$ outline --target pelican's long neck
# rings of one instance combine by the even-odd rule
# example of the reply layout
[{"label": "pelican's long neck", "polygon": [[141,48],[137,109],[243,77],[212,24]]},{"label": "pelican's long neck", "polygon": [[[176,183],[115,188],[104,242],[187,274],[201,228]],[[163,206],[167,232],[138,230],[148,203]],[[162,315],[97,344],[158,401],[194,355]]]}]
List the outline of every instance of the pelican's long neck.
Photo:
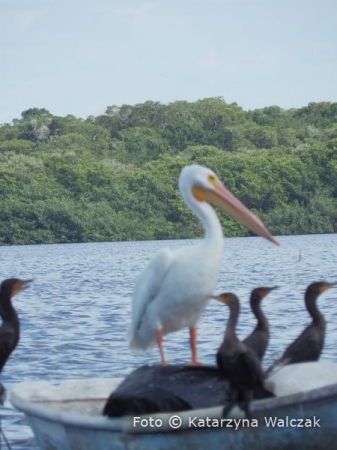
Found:
[{"label": "pelican's long neck", "polygon": [[197,201],[192,196],[186,200],[188,205],[195,213],[203,224],[205,232],[204,240],[207,247],[210,248],[219,248],[222,253],[223,245],[223,234],[221,225],[219,220],[215,211],[211,205],[204,201]]}]

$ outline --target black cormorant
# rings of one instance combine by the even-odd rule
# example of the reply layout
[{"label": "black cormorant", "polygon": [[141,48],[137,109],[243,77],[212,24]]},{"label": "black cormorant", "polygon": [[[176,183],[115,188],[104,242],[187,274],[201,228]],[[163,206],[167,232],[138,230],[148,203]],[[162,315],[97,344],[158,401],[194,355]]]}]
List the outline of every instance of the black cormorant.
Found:
[{"label": "black cormorant", "polygon": [[20,333],[20,324],[17,312],[14,310],[11,299],[21,291],[29,287],[29,283],[33,280],[22,280],[14,278],[10,279],[7,279],[2,282],[0,286],[0,315],[3,321],[0,327],[0,374],[9,357],[18,344]]},{"label": "black cormorant", "polygon": [[[238,339],[235,332],[239,314],[239,301],[235,294],[231,293],[224,293],[214,298],[228,305],[230,309],[230,315],[227,324],[224,339],[216,355],[217,364],[220,371],[229,382],[232,388],[232,403],[238,402],[247,415],[249,412],[249,403],[253,397],[253,393],[255,389],[263,388],[263,381],[264,377],[260,361],[254,351]],[[224,416],[229,411],[228,407],[224,412]]]},{"label": "black cormorant", "polygon": [[319,358],[323,348],[324,344],[326,325],[325,319],[322,313],[318,310],[316,301],[319,295],[333,286],[337,284],[337,283],[319,282],[314,282],[307,287],[305,294],[305,305],[312,319],[311,324],[306,327],[303,331],[287,348],[280,359],[275,362],[267,372],[269,374],[276,369],[285,365],[304,362],[317,361]]}]

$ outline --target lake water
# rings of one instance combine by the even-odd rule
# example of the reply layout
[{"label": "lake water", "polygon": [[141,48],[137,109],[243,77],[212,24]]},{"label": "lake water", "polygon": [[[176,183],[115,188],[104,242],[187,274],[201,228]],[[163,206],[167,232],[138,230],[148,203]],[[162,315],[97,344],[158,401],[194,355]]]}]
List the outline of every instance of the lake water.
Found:
[{"label": "lake water", "polygon": [[[99,377],[123,377],[138,366],[159,361],[157,348],[146,354],[131,354],[127,346],[126,333],[131,311],[131,297],[136,278],[140,271],[161,247],[176,248],[185,245],[194,245],[197,241],[157,241],[0,247],[0,278],[17,277],[25,279],[35,278],[31,288],[15,297],[13,301],[21,319],[21,338],[18,346],[3,370],[1,381],[8,390],[21,381],[44,379],[55,383],[64,379]],[[309,321],[303,302],[304,290],[309,283],[320,280],[337,281],[337,234],[279,237],[282,246],[278,247],[260,238],[226,238],[223,262],[217,292],[228,291],[236,292],[242,303],[238,335],[244,337],[250,333],[255,323],[248,306],[249,293],[254,287],[279,285],[279,289],[274,291],[264,300],[263,308],[269,319],[272,334],[264,365],[268,366],[301,331]],[[228,314],[227,308],[216,302],[210,302],[200,321],[198,342],[199,360],[211,364],[215,362],[215,354],[221,342]],[[0,407],[2,428],[13,450],[37,449],[31,430],[24,422],[23,415],[15,410],[7,399],[4,408]],[[318,303],[328,322],[327,336],[322,359],[337,361],[337,287],[323,294]],[[165,349],[169,363],[187,362],[190,357],[187,329],[166,336]]]}]

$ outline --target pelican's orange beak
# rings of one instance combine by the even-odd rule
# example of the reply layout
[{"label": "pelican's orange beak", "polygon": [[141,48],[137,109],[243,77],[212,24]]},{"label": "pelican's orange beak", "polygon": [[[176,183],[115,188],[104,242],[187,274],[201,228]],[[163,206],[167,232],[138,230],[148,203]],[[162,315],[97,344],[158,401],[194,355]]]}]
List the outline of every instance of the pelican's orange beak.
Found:
[{"label": "pelican's orange beak", "polygon": [[217,206],[226,212],[239,222],[257,235],[265,238],[278,246],[279,242],[275,239],[257,216],[256,216],[247,208],[221,183],[216,179],[212,181],[213,189],[206,189],[200,186],[193,186],[192,191],[195,198],[200,201],[205,200],[215,206]]}]

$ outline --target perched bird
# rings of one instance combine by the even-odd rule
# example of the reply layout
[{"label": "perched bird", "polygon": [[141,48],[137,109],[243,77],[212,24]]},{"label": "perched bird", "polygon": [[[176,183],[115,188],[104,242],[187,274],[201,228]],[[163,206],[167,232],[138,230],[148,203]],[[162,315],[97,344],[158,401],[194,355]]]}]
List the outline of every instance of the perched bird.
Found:
[{"label": "perched bird", "polygon": [[236,327],[239,315],[240,304],[236,295],[232,293],[224,293],[213,298],[229,306],[230,314],[226,327],[224,339],[217,353],[216,358],[219,370],[229,382],[232,388],[232,397],[229,410],[234,402],[238,402],[247,415],[249,412],[249,403],[253,398],[254,389],[263,389],[263,384],[264,376],[260,361],[254,351],[237,338],[236,331]]},{"label": "perched bird", "polygon": [[256,326],[252,333],[242,341],[246,345],[252,349],[256,354],[261,362],[263,358],[265,353],[268,346],[270,333],[268,320],[261,309],[261,302],[264,297],[271,291],[277,288],[276,286],[274,287],[260,287],[255,289],[251,292],[250,299],[250,303],[251,309],[258,321]]},{"label": "perched bird", "polygon": [[14,278],[12,279],[7,279],[2,282],[0,288],[0,315],[3,321],[0,327],[0,374],[9,357],[16,347],[18,343],[20,335],[20,324],[18,316],[12,304],[11,299],[21,291],[28,288],[30,283],[33,280],[22,280]]},{"label": "perched bird", "polygon": [[163,335],[176,331],[184,327],[189,327],[192,356],[192,364],[197,364],[196,333],[196,325],[216,286],[223,254],[223,235],[220,223],[215,212],[208,202],[221,208],[256,234],[265,238],[276,244],[279,244],[258,218],[249,211],[220,181],[212,170],[198,165],[190,165],[182,169],[179,180],[179,188],[186,204],[198,217],[204,226],[206,237],[194,246],[183,247],[175,251],[166,248],[159,252],[140,275],[134,290],[132,312],[132,321],[129,332],[130,338],[129,345],[131,349],[140,349],[145,350],[152,347],[157,343],[160,351],[162,365],[166,364],[163,346]]},{"label": "perched bird", "polygon": [[312,322],[303,331],[287,348],[280,359],[275,362],[267,371],[268,375],[284,365],[304,362],[317,361],[319,358],[323,348],[324,344],[326,325],[325,319],[322,313],[318,310],[316,301],[317,301],[318,296],[333,286],[337,284],[337,283],[319,282],[314,282],[307,287],[305,294],[305,305],[309,313],[312,318]]}]

